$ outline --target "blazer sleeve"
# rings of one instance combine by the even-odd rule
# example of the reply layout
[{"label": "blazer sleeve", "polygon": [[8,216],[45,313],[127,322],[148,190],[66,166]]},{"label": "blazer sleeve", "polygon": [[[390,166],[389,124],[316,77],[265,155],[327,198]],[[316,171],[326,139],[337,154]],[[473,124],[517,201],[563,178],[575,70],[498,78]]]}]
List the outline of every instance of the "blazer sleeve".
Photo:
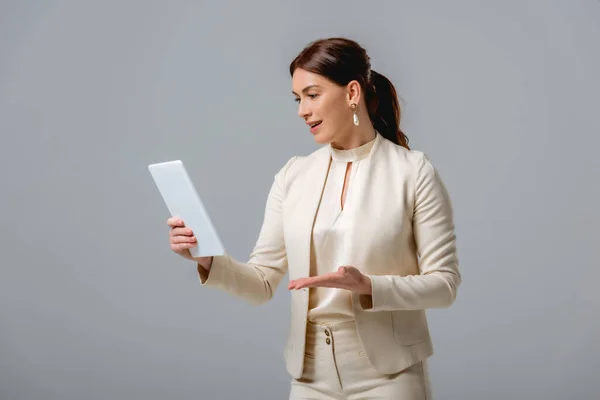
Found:
[{"label": "blazer sleeve", "polygon": [[292,157],[276,175],[267,198],[262,226],[256,243],[248,262],[240,262],[227,254],[213,257],[212,264],[209,273],[202,267],[198,265],[198,274],[201,285],[220,289],[228,293],[241,298],[252,304],[261,304],[271,299],[282,278],[287,271],[288,265],[283,233],[282,210],[282,204],[285,193],[285,178],[288,170],[297,157]]},{"label": "blazer sleeve", "polygon": [[367,311],[414,310],[432,308],[447,308],[454,302],[461,279],[458,267],[455,230],[451,200],[447,191],[438,173],[426,155],[422,152],[416,170],[414,211],[413,212],[413,230],[419,261],[420,275],[404,276],[389,275],[379,276],[369,275],[372,286],[372,296],[360,296],[361,306]]}]

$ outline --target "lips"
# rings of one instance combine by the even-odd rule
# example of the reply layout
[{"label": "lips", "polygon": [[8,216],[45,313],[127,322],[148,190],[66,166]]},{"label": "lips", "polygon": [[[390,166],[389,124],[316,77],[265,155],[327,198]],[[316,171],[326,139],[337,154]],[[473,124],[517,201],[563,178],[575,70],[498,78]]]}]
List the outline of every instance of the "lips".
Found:
[{"label": "lips", "polygon": [[310,132],[314,135],[316,134],[318,130],[320,125],[321,125],[322,121],[318,121],[314,122],[307,122],[307,126],[308,124],[310,128]]}]

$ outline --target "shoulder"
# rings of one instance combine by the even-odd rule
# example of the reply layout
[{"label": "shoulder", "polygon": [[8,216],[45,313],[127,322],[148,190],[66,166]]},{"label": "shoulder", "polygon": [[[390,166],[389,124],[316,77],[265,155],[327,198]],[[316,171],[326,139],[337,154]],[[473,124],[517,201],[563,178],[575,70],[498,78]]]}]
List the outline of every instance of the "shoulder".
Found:
[{"label": "shoulder", "polygon": [[402,146],[396,144],[386,139],[383,139],[381,145],[381,150],[379,155],[388,163],[390,164],[391,170],[397,171],[401,171],[405,174],[416,179],[419,176],[436,171],[430,159],[429,155],[424,151],[415,149],[408,149]]},{"label": "shoulder", "polygon": [[318,149],[307,155],[295,155],[289,158],[286,163],[282,166],[278,172],[278,176],[287,181],[296,177],[308,168],[314,160],[328,152],[327,146],[323,146]]},{"label": "shoulder", "polygon": [[407,190],[406,194],[409,203],[419,207],[425,204],[435,204],[441,200],[451,207],[451,203],[448,191],[438,171],[431,160],[429,156],[425,151],[413,149],[407,149],[388,140],[380,154],[386,162],[382,169],[386,171],[392,178],[396,182],[400,181]]}]

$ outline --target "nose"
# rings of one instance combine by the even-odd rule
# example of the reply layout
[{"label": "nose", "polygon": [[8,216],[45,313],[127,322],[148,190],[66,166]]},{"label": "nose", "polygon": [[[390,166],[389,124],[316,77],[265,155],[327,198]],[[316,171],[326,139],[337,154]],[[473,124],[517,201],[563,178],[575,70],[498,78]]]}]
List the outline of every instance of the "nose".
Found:
[{"label": "nose", "polygon": [[307,106],[306,106],[304,102],[300,101],[298,107],[298,114],[300,118],[307,119],[310,115],[311,113]]}]

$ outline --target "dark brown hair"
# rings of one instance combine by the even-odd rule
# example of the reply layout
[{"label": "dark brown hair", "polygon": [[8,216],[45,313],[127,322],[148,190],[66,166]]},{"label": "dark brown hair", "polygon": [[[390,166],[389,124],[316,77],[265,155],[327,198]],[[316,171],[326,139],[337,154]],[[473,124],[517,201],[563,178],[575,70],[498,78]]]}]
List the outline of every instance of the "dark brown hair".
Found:
[{"label": "dark brown hair", "polygon": [[297,68],[320,75],[341,86],[347,85],[350,81],[355,80],[359,83],[364,93],[369,116],[376,130],[383,136],[389,140],[408,149],[408,137],[400,130],[400,107],[395,87],[386,77],[371,69],[369,56],[364,48],[354,41],[344,38],[328,38],[315,41],[307,45],[290,64],[290,74],[292,75]]}]

